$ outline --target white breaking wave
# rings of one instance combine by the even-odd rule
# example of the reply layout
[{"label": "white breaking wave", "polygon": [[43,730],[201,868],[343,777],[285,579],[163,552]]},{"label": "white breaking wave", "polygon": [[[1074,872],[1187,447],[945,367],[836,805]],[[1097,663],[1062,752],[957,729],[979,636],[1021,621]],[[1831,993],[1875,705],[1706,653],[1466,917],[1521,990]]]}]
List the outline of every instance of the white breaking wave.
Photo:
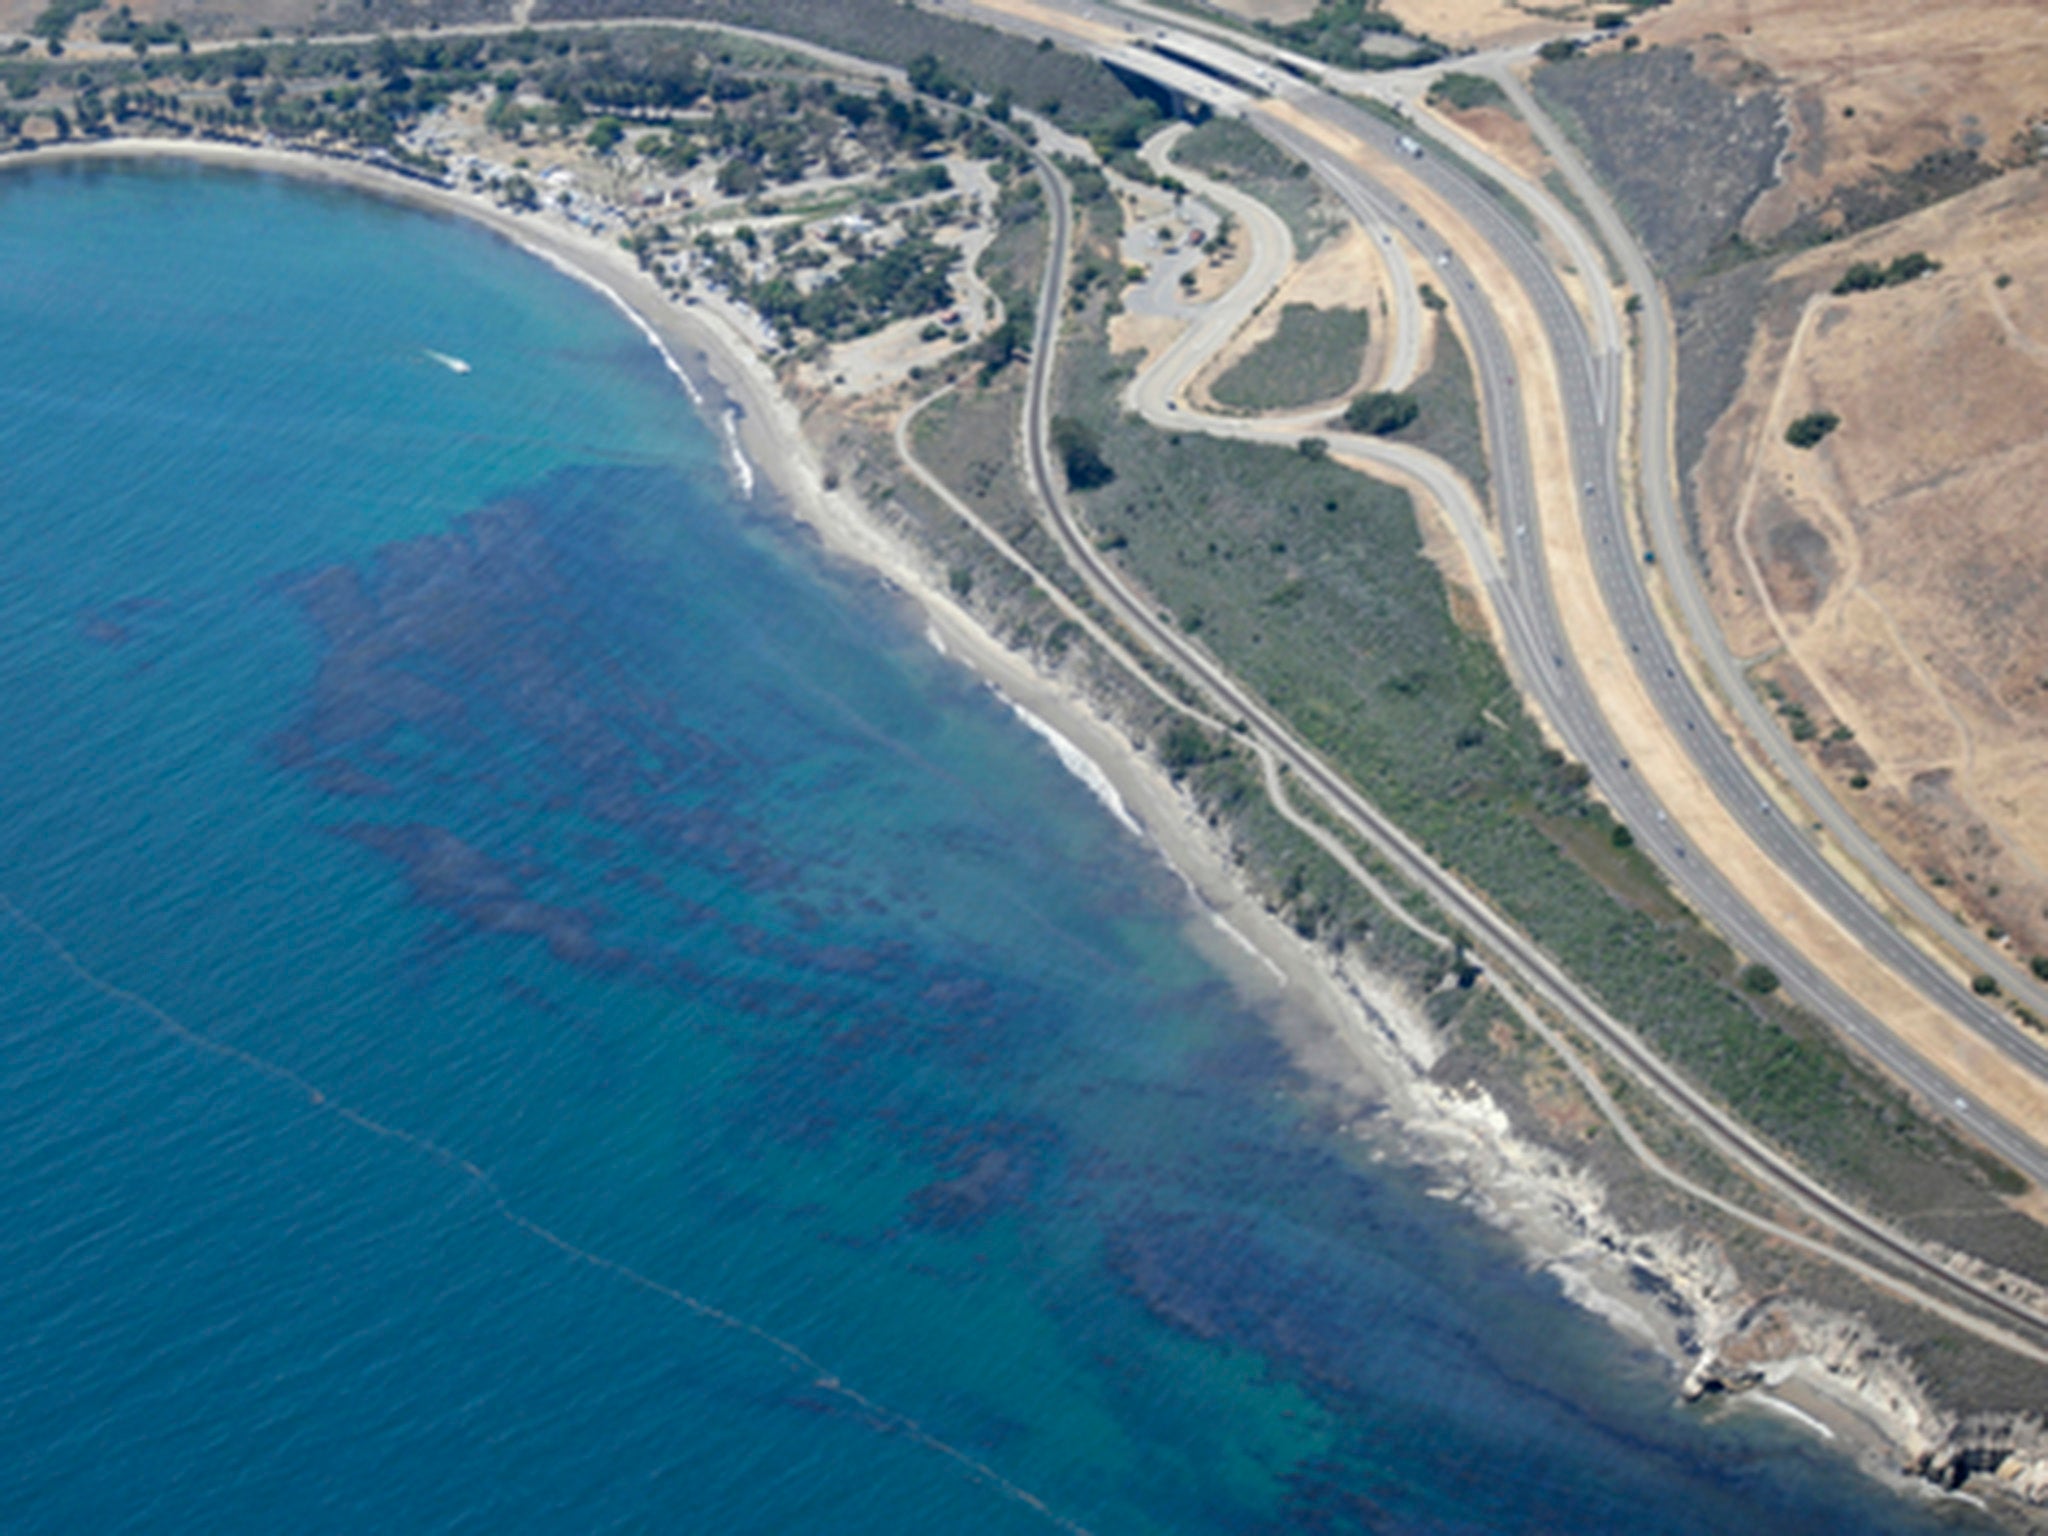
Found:
[{"label": "white breaking wave", "polygon": [[950,651],[944,638],[934,625],[927,623],[924,632],[924,638],[940,656],[950,656]]},{"label": "white breaking wave", "polygon": [[723,416],[724,433],[733,464],[733,472],[743,498],[751,499],[755,486],[755,471],[744,451],[738,431],[739,411],[729,406]]},{"label": "white breaking wave", "polygon": [[1142,827],[1129,812],[1119,793],[1098,765],[1077,746],[1045,721],[1015,701],[1006,699],[1012,710],[1027,727],[1047,741],[1064,767],[1132,834],[1142,839],[1145,835]]},{"label": "white breaking wave", "polygon": [[1220,913],[1210,909],[1208,914],[1210,921],[1238,946],[1259,963],[1270,973],[1280,987],[1284,989],[1288,984],[1287,974],[1277,963],[1232,923]]},{"label": "white breaking wave", "polygon": [[1816,1417],[1766,1392],[1754,1394],[1751,1400],[1761,1407],[1798,1423],[1829,1441],[1834,1441],[1837,1437],[1835,1431]]},{"label": "white breaking wave", "polygon": [[702,407],[705,401],[701,390],[673,354],[655,327],[628,301],[611,286],[574,263],[561,258],[542,245],[521,242],[528,251],[558,271],[601,294],[637,328],[662,359],[667,369],[682,386],[694,405]]}]

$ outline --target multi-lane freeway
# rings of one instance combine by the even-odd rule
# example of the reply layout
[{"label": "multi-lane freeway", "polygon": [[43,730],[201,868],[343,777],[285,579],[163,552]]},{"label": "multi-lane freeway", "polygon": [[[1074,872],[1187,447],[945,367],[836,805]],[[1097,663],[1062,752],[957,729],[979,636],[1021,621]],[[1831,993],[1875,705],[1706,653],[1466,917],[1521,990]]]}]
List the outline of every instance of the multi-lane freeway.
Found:
[{"label": "multi-lane freeway", "polygon": [[[1585,536],[1603,597],[1645,689],[1713,792],[1757,848],[1880,963],[2000,1052],[2014,1071],[2048,1078],[2048,1052],[1903,934],[1830,864],[1803,828],[1785,816],[1714,723],[1661,624],[1645,583],[1649,574],[1627,522],[1620,351],[1597,344],[1559,275],[1528,230],[1446,157],[1405,153],[1396,128],[1294,77],[1243,55],[1236,85],[1208,73],[1197,88],[1210,104],[1236,113],[1301,156],[1350,209],[1395,230],[1439,270],[1459,309],[1479,379],[1503,538],[1501,584],[1491,592],[1519,681],[1595,778],[1598,788],[1697,908],[1741,950],[1775,970],[1792,993],[1970,1133],[2041,1184],[2048,1184],[2048,1155],[2031,1127],[2011,1123],[1900,1038],[1755,909],[1687,840],[1678,807],[1663,805],[1626,761],[1556,611],[1515,358],[1492,300],[1447,237],[1376,174],[1373,167],[1398,167],[1504,264],[1538,319],[1554,365]],[[1082,0],[1038,7],[1003,0],[990,20],[1031,28],[1131,66],[1134,47],[1118,16]],[[1215,65],[1220,44],[1206,37],[1171,50]],[[1175,88],[1186,87],[1187,70],[1175,62]],[[1154,43],[1174,38],[1148,21]]]},{"label": "multi-lane freeway", "polygon": [[[2048,988],[2015,962],[2010,953],[1968,927],[1960,926],[1932,894],[1885,853],[1821,780],[1749,686],[1743,668],[1726,645],[1699,574],[1690,558],[1675,495],[1677,479],[1665,431],[1644,433],[1640,443],[1642,508],[1652,543],[1695,653],[1707,668],[1718,691],[1803,805],[1860,868],[1912,917],[2039,1016],[2048,1017]],[[1627,286],[1642,299],[1640,376],[1643,420],[1668,423],[1672,412],[1675,367],[1670,313],[1648,261],[1572,144],[1547,117],[1521,80],[1500,62],[1477,66],[1500,83],[1591,215],[1606,247],[1615,252]]]},{"label": "multi-lane freeway", "polygon": [[[1653,1171],[1691,1195],[1796,1246],[1827,1256],[1874,1284],[2018,1354],[2048,1365],[2048,1309],[1993,1279],[1959,1270],[1919,1244],[1844,1202],[1710,1102],[1479,896],[1438,865],[1193,641],[1177,631],[1098,551],[1058,488],[1051,464],[1050,414],[1072,213],[1065,181],[1042,155],[1037,166],[1052,194],[1053,239],[1043,279],[1025,409],[1024,438],[1030,477],[1063,554],[1132,636],[1175,664],[1226,717],[1232,715],[1260,757],[1280,811],[1356,870],[1347,852],[1288,806],[1279,771],[1290,771],[1474,938],[1478,947],[1517,979],[1496,983],[1518,1013],[1553,1045],[1626,1141]],[[1621,1116],[1598,1079],[1519,994],[1523,986],[1610,1052],[1650,1094],[1758,1184],[1833,1236],[1834,1245],[1734,1204],[1661,1164]],[[983,524],[909,452],[907,417],[896,433],[899,451],[934,491],[977,527]],[[1147,372],[1184,380],[1191,360],[1167,355]],[[1084,625],[1112,655],[1125,655],[1123,644],[1089,619]],[[1377,898],[1415,926],[1366,873],[1355,871]],[[1042,577],[1038,585],[1065,610],[1072,606]],[[1012,561],[1025,562],[990,530],[991,539]]]}]

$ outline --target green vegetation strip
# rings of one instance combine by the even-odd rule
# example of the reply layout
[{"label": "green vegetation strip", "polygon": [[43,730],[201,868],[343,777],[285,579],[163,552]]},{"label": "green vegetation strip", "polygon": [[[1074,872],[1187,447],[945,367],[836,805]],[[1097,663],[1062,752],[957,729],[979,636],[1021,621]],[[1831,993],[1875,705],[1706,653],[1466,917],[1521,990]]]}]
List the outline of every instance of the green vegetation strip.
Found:
[{"label": "green vegetation strip", "polygon": [[1473,373],[1462,341],[1448,323],[1438,320],[1431,367],[1406,392],[1417,407],[1412,419],[1389,429],[1389,436],[1435,454],[1465,476],[1483,501],[1488,492],[1489,474]]},{"label": "green vegetation strip", "polygon": [[1081,55],[1045,46],[899,0],[593,0],[542,0],[533,19],[577,21],[633,15],[694,20],[766,31],[908,70],[926,57],[937,67],[922,66],[927,85],[944,81],[1054,116],[1084,132],[1087,125],[1127,110],[1135,98],[1104,66]]},{"label": "green vegetation strip", "polygon": [[1830,291],[1838,296],[1902,285],[1940,270],[1940,264],[1921,252],[1916,251],[1897,257],[1887,264],[1868,261],[1858,261],[1851,264]]},{"label": "green vegetation strip", "polygon": [[1504,90],[1491,78],[1453,71],[1442,75],[1430,86],[1426,99],[1431,105],[1452,110],[1467,111],[1485,107],[1507,108],[1507,100]]}]

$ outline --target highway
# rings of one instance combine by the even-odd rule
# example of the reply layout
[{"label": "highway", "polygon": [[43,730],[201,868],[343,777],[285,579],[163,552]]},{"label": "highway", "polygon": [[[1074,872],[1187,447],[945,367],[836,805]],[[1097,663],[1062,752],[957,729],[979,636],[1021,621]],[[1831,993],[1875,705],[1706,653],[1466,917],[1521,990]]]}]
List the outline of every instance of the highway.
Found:
[{"label": "highway", "polygon": [[[1235,717],[1260,759],[1283,815],[1312,830],[1290,809],[1277,781],[1282,768],[1315,791],[1343,822],[1373,845],[1408,881],[1427,893],[1501,973],[1495,982],[1512,1007],[1552,1043],[1626,1141],[1655,1173],[1737,1218],[1844,1266],[1883,1288],[2017,1354],[2048,1364],[2048,1313],[2023,1291],[1956,1269],[1918,1244],[1839,1199],[1701,1094],[1477,894],[1437,864],[1191,639],[1181,633],[1107,561],[1068,506],[1052,469],[1051,404],[1071,238],[1071,204],[1064,177],[1040,154],[1037,169],[1051,193],[1053,254],[1043,277],[1025,407],[1024,438],[1030,479],[1064,555],[1118,620],[1139,642],[1170,660],[1214,702],[1223,717]],[[1735,1166],[1846,1243],[1884,1260],[1882,1268],[1740,1207],[1668,1170],[1641,1142],[1594,1076],[1519,994],[1522,985],[1624,1064],[1634,1080]],[[974,524],[981,522],[909,453],[907,419],[898,429],[898,449],[921,478]],[[1406,915],[1361,872],[1360,877],[1398,918]],[[1960,1309],[1943,1295],[1966,1297],[1975,1310]]]},{"label": "highway", "polygon": [[[2048,1047],[1970,989],[1877,910],[1778,807],[1713,721],[1660,621],[1628,523],[1616,367],[1595,351],[1556,271],[1523,227],[1457,172],[1433,156],[1413,167],[1508,263],[1537,306],[1558,363],[1576,475],[1583,487],[1579,509],[1601,588],[1637,671],[1666,720],[1737,823],[1865,949],[2026,1071],[2048,1076]],[[1908,1065],[1917,1060],[1763,922],[1667,829],[1671,825],[1626,770],[1588,690],[1567,686],[1550,694],[1540,651],[1519,657],[1519,667],[1608,798],[1664,861],[1679,886],[1735,944],[1773,968],[1802,999],[2006,1156],[2041,1167],[2035,1142],[1968,1103],[1944,1075]],[[1514,367],[1483,294],[1472,286],[1455,292],[1482,358],[1475,358],[1487,404],[1490,445],[1496,445],[1503,523],[1535,527],[1538,516],[1518,412],[1508,409]],[[1540,537],[1506,540],[1511,583],[1568,662],[1563,671],[1575,672],[1550,600]],[[1320,104],[1319,116],[1392,157],[1395,130],[1343,103]],[[1667,530],[1659,558],[1668,568],[1689,569],[1664,471],[1664,493],[1646,499]],[[1667,350],[1644,407],[1669,411],[1670,375]],[[1326,157],[1310,162],[1319,175],[1349,164]],[[1670,461],[1646,453],[1646,476]],[[1564,692],[1585,695],[1566,706]]]},{"label": "highway", "polygon": [[[1702,658],[1717,689],[1803,805],[1860,869],[1941,943],[1955,948],[1979,972],[1994,976],[2006,993],[2048,1019],[2048,989],[2006,951],[1967,926],[1958,925],[1950,912],[1882,850],[1831,791],[1751,689],[1743,667],[1728,649],[1690,551],[1679,509],[1668,432],[1648,432],[1640,441],[1642,506],[1653,546],[1696,654]],[[1615,253],[1626,285],[1642,299],[1641,337],[1642,420],[1667,423],[1672,420],[1675,379],[1672,321],[1665,298],[1645,255],[1576,150],[1510,69],[1495,61],[1479,67],[1501,85],[1592,216],[1605,247]]]},{"label": "highway", "polygon": [[[1510,609],[1501,615],[1517,677],[1593,776],[1599,790],[1700,912],[1743,953],[1773,968],[1791,992],[1936,1107],[2037,1182],[2048,1177],[2048,1156],[2031,1135],[1990,1111],[1891,1033],[1756,912],[1712,866],[1689,850],[1676,817],[1633,775],[1576,663],[1552,600],[1524,423],[1513,389],[1515,361],[1486,294],[1462,269],[1450,244],[1404,203],[1369,179],[1357,166],[1326,151],[1308,156],[1312,169],[1390,218],[1432,258],[1449,257],[1447,277],[1473,347],[1500,510]],[[1428,155],[1411,169],[1502,256],[1534,303],[1553,349],[1581,494],[1581,511],[1602,592],[1654,702],[1739,826],[1876,957],[2029,1070],[2048,1074],[2048,1050],[1968,989],[1877,912],[1770,799],[1734,748],[1715,728],[1656,613],[1627,523],[1617,365],[1593,352],[1578,312],[1551,264],[1522,226],[1440,157]],[[1397,130],[1343,102],[1290,94],[1290,99],[1347,136],[1394,158]],[[1273,136],[1298,153],[1315,147],[1285,129]]]},{"label": "highway", "polygon": [[[1212,80],[1202,98],[1245,119],[1305,159],[1346,204],[1394,226],[1440,270],[1463,319],[1479,380],[1502,528],[1506,577],[1502,623],[1516,677],[1592,775],[1598,788],[1696,908],[1743,953],[1775,970],[1790,992],[1947,1117],[2036,1182],[2048,1188],[2048,1149],[1964,1090],[1848,995],[1689,846],[1676,820],[1628,767],[1566,638],[1554,606],[1512,353],[1491,303],[1447,239],[1365,168],[1374,155],[1416,177],[1507,264],[1541,321],[1556,363],[1573,465],[1601,589],[1653,700],[1720,800],[1766,856],[1794,878],[1870,953],[2023,1069],[2048,1076],[2048,1052],[1897,930],[1825,858],[1802,829],[1785,818],[1714,723],[1665,634],[1644,584],[1645,568],[1626,525],[1620,401],[1621,356],[1598,352],[1562,282],[1529,232],[1443,156],[1402,157],[1395,129],[1349,104],[1246,58],[1241,69],[1246,91]],[[1260,94],[1274,95],[1360,155],[1342,155],[1278,119]],[[1092,24],[1061,39],[1082,48],[1116,19],[1094,6],[1031,7],[1042,20],[1087,11]],[[1021,6],[1008,5],[991,19],[1015,24]]]}]

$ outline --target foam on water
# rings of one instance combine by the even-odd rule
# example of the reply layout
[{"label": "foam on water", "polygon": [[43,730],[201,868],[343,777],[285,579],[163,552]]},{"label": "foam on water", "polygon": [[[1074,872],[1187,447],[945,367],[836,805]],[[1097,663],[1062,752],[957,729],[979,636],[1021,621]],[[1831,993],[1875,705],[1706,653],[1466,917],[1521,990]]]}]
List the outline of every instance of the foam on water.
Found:
[{"label": "foam on water", "polygon": [[1042,718],[1017,702],[1006,697],[1005,701],[1019,720],[1050,745],[1063,767],[1087,788],[1089,792],[1115,820],[1135,837],[1145,839],[1144,829],[1129,812],[1120,794],[1097,763],[1077,745]]}]

